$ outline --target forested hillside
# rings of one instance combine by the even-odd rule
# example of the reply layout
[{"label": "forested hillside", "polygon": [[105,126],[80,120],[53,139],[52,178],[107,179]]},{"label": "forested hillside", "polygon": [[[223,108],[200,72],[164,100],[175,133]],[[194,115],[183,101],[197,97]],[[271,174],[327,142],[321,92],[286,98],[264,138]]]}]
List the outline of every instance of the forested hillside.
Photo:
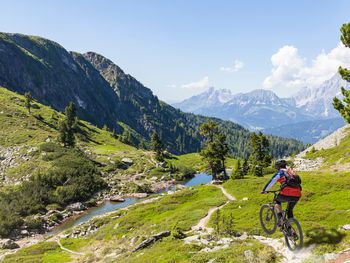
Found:
[{"label": "forested hillside", "polygon": [[[159,100],[151,91],[130,75],[124,73],[117,65],[102,56],[92,52],[82,54],[67,51],[57,43],[43,38],[18,34],[12,34],[0,33],[0,84],[6,88],[23,94],[27,91],[31,92],[32,96],[40,102],[51,106],[55,109],[61,111],[72,101],[76,104],[79,117],[101,127],[105,125],[112,131],[120,134],[126,131],[130,132],[132,144],[137,145],[144,140],[149,142],[152,132],[158,132],[170,152],[177,153],[199,152],[203,139],[198,132],[199,126],[209,118],[196,115],[184,113]],[[227,136],[232,156],[248,156],[247,139],[250,133],[240,125],[230,122],[214,119]],[[303,144],[295,140],[270,137],[271,143],[271,149],[275,157],[284,156],[303,149]]]}]

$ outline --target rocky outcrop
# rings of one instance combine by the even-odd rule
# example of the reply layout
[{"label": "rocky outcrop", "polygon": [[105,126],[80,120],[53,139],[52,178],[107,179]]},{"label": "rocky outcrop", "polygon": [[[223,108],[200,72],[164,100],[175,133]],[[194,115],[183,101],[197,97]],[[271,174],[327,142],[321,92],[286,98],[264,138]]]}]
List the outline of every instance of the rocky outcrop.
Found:
[{"label": "rocky outcrop", "polygon": [[0,240],[0,249],[16,249],[20,247],[19,245],[12,240],[10,239],[3,239],[5,240]]},{"label": "rocky outcrop", "polygon": [[37,147],[30,147],[26,148],[21,146],[5,147],[1,147],[0,145],[0,181],[4,181],[5,184],[16,184],[30,176],[30,174],[22,178],[17,179],[13,179],[7,178],[5,177],[7,169],[13,168],[20,164],[22,162],[24,162],[30,160],[35,152],[37,151]]},{"label": "rocky outcrop", "polygon": [[169,231],[164,231],[152,236],[141,243],[132,250],[132,252],[135,252],[139,250],[147,247],[159,240],[165,237],[166,237],[170,236],[171,232]]}]

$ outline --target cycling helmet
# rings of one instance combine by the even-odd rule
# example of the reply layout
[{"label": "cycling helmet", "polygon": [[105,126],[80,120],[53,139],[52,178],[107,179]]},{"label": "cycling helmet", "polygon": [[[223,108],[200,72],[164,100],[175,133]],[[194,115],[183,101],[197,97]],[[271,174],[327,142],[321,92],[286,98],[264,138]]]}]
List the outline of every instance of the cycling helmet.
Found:
[{"label": "cycling helmet", "polygon": [[277,162],[276,160],[275,167],[278,171],[279,170],[282,168],[286,168],[287,164],[288,163],[284,160],[278,160]]}]

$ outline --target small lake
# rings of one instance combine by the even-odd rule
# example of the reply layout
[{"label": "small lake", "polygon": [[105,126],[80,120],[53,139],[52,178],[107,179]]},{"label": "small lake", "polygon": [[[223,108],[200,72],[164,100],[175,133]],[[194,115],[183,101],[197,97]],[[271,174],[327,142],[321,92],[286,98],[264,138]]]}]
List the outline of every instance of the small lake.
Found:
[{"label": "small lake", "polygon": [[[89,209],[85,212],[81,214],[71,218],[58,226],[51,230],[48,234],[56,234],[65,230],[69,228],[90,220],[92,218],[96,216],[102,215],[106,213],[120,209],[144,200],[144,198],[125,198],[125,202],[116,202],[106,201],[98,207],[94,207]],[[200,173],[188,180],[178,183],[185,186],[190,187],[202,184],[206,184],[210,182],[213,176],[210,176],[205,173]],[[159,192],[166,192],[170,189],[165,189]]]}]

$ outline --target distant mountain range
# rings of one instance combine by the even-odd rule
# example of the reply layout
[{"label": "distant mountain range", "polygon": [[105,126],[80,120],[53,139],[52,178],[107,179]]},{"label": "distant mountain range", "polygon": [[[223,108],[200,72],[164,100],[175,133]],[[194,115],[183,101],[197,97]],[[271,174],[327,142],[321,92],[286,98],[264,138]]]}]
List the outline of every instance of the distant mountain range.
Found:
[{"label": "distant mountain range", "polygon": [[[204,92],[178,103],[174,103],[173,106],[186,112],[190,112],[207,116],[216,117],[236,122],[251,130],[258,130],[280,136],[299,139],[307,143],[312,143],[316,141],[344,125],[344,123],[339,116],[338,112],[333,109],[332,102],[334,96],[340,96],[340,87],[343,86],[349,89],[350,85],[341,79],[340,75],[336,74],[331,79],[326,81],[317,87],[305,87],[299,90],[299,92],[288,98],[280,98],[275,93],[270,90],[259,89],[246,93],[233,94],[230,90],[226,89],[218,90],[211,88]],[[308,129],[302,129],[303,125],[307,125]]]},{"label": "distant mountain range", "polygon": [[[75,52],[69,52],[57,43],[40,37],[18,34],[0,33],[0,85],[8,89],[22,94],[29,90],[37,101],[50,106],[56,110],[63,111],[70,101],[76,104],[79,117],[101,127],[105,125],[112,131],[114,130],[119,134],[126,130],[131,133],[133,145],[137,145],[141,142],[150,141],[150,137],[153,132],[157,132],[161,137],[168,150],[176,154],[195,152],[199,151],[204,139],[199,133],[199,126],[210,118],[189,113],[185,113],[159,100],[152,91],[132,76],[126,73],[112,61],[101,55],[93,52],[82,54]],[[232,155],[244,157],[248,155],[248,145],[249,131],[236,123],[225,121],[216,118],[213,119],[226,134]],[[269,136],[274,156],[283,156],[302,149],[303,145],[300,141]]]}]

